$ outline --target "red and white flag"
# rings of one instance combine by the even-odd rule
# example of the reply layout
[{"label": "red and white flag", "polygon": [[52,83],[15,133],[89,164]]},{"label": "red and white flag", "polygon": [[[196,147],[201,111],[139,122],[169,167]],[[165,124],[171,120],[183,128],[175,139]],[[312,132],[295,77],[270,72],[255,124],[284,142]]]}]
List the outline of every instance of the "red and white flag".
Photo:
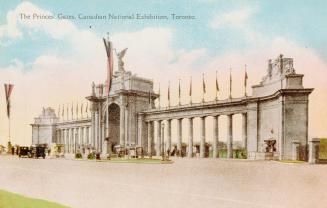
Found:
[{"label": "red and white flag", "polygon": [[104,43],[107,55],[107,73],[106,90],[108,96],[111,88],[113,75],[113,46],[111,42],[111,41],[108,40],[108,41],[103,38]]},{"label": "red and white flag", "polygon": [[10,117],[10,105],[11,107],[10,102],[10,96],[12,92],[14,85],[12,84],[4,84],[5,90],[6,99],[7,107],[7,115],[9,119]]}]

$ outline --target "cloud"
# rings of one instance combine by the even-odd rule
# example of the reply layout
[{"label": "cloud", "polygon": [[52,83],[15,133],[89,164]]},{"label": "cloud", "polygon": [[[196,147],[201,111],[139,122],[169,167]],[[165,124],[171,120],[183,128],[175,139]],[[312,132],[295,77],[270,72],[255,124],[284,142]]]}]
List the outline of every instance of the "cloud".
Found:
[{"label": "cloud", "polygon": [[218,29],[224,27],[237,28],[244,27],[247,23],[250,18],[255,12],[256,11],[255,7],[245,7],[240,9],[218,14],[214,16],[213,20],[209,24],[211,28],[216,29]]}]

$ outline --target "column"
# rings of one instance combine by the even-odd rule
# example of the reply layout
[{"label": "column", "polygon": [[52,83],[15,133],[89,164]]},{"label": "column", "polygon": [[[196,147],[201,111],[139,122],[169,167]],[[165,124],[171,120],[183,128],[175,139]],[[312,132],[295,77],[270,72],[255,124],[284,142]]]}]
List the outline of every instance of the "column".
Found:
[{"label": "column", "polygon": [[138,134],[137,145],[143,147],[145,147],[143,135],[144,135],[143,132],[143,116],[144,115],[140,114],[138,116]]},{"label": "column", "polygon": [[122,105],[120,107],[120,146],[125,146],[125,107],[126,106]]},{"label": "column", "polygon": [[246,151],[247,149],[247,113],[242,113],[242,139],[243,147]]},{"label": "column", "polygon": [[160,156],[161,154],[161,123],[162,121],[160,120],[158,121],[157,122],[157,137],[156,148],[157,146],[156,151],[156,156]]},{"label": "column", "polygon": [[164,126],[164,122],[162,122],[161,129],[162,127],[161,134],[161,155],[164,157],[166,149],[165,151],[165,133],[164,135],[165,130]]},{"label": "column", "polygon": [[227,126],[228,124],[227,133],[227,158],[233,158],[233,122],[232,118],[233,114],[229,114],[228,116],[227,114]]},{"label": "column", "polygon": [[218,149],[219,141],[219,115],[215,115],[217,116],[213,116],[213,158],[215,158],[219,157],[219,147]]},{"label": "column", "polygon": [[201,127],[200,131],[201,135],[200,134],[201,139],[200,146],[200,157],[203,158],[205,157],[205,148],[206,150],[205,145],[205,116],[204,116],[202,117],[201,118],[201,125],[200,129]]},{"label": "column", "polygon": [[99,113],[98,110],[95,114],[95,149],[97,153],[99,150],[98,146],[99,144]]},{"label": "column", "polygon": [[61,135],[61,139],[60,144],[64,144],[65,132],[64,128],[63,130],[62,128]]},{"label": "column", "polygon": [[309,140],[309,158],[308,160],[309,164],[315,164],[319,162],[319,149],[320,139],[316,138],[313,138]]},{"label": "column", "polygon": [[173,120],[169,119],[167,121],[167,148],[165,149],[169,150],[170,153],[171,150],[171,121]]},{"label": "column", "polygon": [[96,138],[96,112],[95,114],[96,108],[96,104],[93,102],[91,102],[91,139],[90,137],[91,141],[91,143],[90,141],[92,148],[95,148],[96,142],[95,144]]},{"label": "column", "polygon": [[189,128],[188,143],[188,156],[190,159],[193,155],[193,118],[188,118],[189,124]]},{"label": "column", "polygon": [[153,134],[152,127],[152,121],[150,121],[147,123],[148,139],[148,155],[151,159],[152,157],[152,146],[153,140],[153,136],[152,132]]},{"label": "column", "polygon": [[181,118],[176,121],[178,121],[177,136],[177,149],[179,153],[179,156],[181,156],[182,152],[182,118]]}]

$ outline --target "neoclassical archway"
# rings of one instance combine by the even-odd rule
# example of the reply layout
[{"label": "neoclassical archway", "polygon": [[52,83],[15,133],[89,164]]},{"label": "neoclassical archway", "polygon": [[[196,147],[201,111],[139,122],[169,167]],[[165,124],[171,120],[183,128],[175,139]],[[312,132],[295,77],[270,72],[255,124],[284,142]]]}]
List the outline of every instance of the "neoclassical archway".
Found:
[{"label": "neoclassical archway", "polygon": [[108,131],[109,139],[109,149],[113,150],[113,147],[118,144],[119,144],[120,130],[120,106],[115,103],[113,103],[109,105],[108,110],[108,115],[109,127]]}]

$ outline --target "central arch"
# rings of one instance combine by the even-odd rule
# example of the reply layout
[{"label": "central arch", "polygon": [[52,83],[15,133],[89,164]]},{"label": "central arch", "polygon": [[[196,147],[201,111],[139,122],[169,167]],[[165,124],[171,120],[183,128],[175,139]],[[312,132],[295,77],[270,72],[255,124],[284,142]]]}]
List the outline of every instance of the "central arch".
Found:
[{"label": "central arch", "polygon": [[118,144],[119,144],[120,130],[120,106],[115,103],[113,103],[109,105],[108,110],[108,119],[109,127],[108,131],[109,139],[108,141],[109,145],[109,150],[113,151],[114,146]]}]

